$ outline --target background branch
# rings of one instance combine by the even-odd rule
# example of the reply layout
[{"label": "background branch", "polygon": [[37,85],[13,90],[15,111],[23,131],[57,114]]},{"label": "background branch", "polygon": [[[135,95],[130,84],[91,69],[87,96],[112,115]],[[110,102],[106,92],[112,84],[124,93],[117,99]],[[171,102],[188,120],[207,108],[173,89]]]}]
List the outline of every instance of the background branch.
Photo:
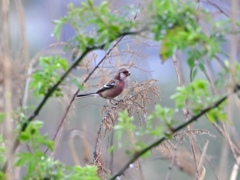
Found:
[{"label": "background branch", "polygon": [[[104,48],[106,44],[102,44],[102,45],[90,47],[87,47],[86,49],[81,55],[70,67],[61,77],[59,81],[53,86],[49,89],[42,100],[37,107],[29,117],[23,124],[21,128],[21,132],[25,131],[25,130],[30,122],[37,116],[47,101],[51,96],[52,94],[57,88],[64,80],[69,74],[83,59],[88,53],[94,50],[101,49],[103,49]],[[140,33],[146,29],[142,29],[142,30],[130,32],[126,32],[119,34],[120,35],[116,38],[120,38],[127,35],[135,35]],[[17,137],[14,142],[13,146],[10,152],[13,154],[19,145],[20,143]],[[8,167],[8,159],[2,169],[5,173]],[[86,79],[88,80],[93,73],[92,71]]]},{"label": "background branch", "polygon": [[[227,95],[226,95],[208,107],[204,109],[199,113],[191,118],[187,121],[181,124],[175,128],[171,129],[171,134],[166,133],[166,135],[160,139],[151,144],[147,147],[143,149],[134,155],[116,174],[109,179],[109,180],[113,180],[122,175],[129,167],[129,165],[136,161],[139,157],[153,148],[157,146],[164,141],[168,139],[169,135],[171,135],[180,130],[184,128],[211,110],[217,107],[223,103],[232,93]],[[234,93],[235,93],[240,90],[239,89],[238,85],[236,89],[235,87]]]},{"label": "background branch", "polygon": [[[56,152],[56,147],[57,147],[61,138],[62,137],[57,138],[57,136],[58,136],[60,131],[62,130],[63,124],[69,111],[71,106],[74,101],[77,94],[79,93],[80,89],[78,89],[74,94],[71,99],[62,118],[58,126],[57,131],[56,131],[54,136],[52,140],[55,141],[57,139],[57,141],[55,143],[55,150]],[[89,79],[92,75],[97,69],[104,61],[107,57],[112,51],[120,42],[125,36],[124,34],[123,36],[118,39],[116,43],[112,46],[104,56],[94,68],[88,75],[84,80],[82,84],[83,87],[84,85]],[[44,153],[46,153],[47,152],[49,148],[47,148]]]}]

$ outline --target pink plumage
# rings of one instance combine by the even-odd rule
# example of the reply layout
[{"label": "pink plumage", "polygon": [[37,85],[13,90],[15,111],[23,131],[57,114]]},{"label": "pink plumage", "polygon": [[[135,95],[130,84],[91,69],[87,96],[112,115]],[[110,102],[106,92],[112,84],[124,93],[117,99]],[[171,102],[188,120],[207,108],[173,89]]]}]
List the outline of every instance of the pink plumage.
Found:
[{"label": "pink plumage", "polygon": [[108,99],[112,99],[116,97],[121,94],[125,86],[125,79],[129,76],[131,75],[129,71],[125,68],[120,68],[122,69],[119,69],[113,79],[110,81],[96,92],[83,94],[77,95],[77,97],[80,97],[92,95],[98,95],[104,98]]}]

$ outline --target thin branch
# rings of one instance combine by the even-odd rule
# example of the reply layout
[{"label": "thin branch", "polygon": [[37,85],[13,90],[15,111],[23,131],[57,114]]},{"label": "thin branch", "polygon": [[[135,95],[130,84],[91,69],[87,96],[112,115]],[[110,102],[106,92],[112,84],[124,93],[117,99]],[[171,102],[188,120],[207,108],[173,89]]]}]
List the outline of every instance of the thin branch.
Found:
[{"label": "thin branch", "polygon": [[29,66],[27,72],[27,76],[24,89],[22,101],[22,106],[23,108],[27,106],[28,94],[29,86],[31,79],[31,75],[33,71],[33,64],[35,63],[36,59],[33,59],[29,64]]},{"label": "thin branch", "polygon": [[[111,49],[109,49],[107,53],[104,56],[94,68],[88,75],[84,80],[82,84],[82,86],[87,82],[92,75],[99,67],[104,61],[107,57],[112,51],[120,42],[125,36],[124,34],[123,36],[119,38],[117,42],[113,45]],[[52,140],[55,141],[59,133],[62,128],[64,122],[72,104],[74,101],[77,94],[79,93],[80,89],[78,89],[74,94],[71,99],[62,118],[59,125],[58,126],[57,130]],[[60,138],[58,138],[58,142],[55,143],[55,147],[57,146],[59,141],[60,141]],[[47,152],[49,148],[47,148],[44,153],[46,153]]]},{"label": "thin branch", "polygon": [[[219,179],[215,170],[215,168],[211,163],[210,159],[206,156],[205,155],[205,159],[209,165],[213,172],[216,179],[217,180]],[[203,148],[202,150],[199,144],[197,144],[200,152],[201,153],[203,154]]]},{"label": "thin branch", "polygon": [[206,156],[207,147],[208,147],[209,142],[208,139],[204,145],[201,156],[199,162],[198,166],[198,170],[200,173],[200,179],[205,179],[204,176],[205,178],[205,173],[203,178],[203,172],[204,171],[200,170],[204,168],[203,163]]},{"label": "thin branch", "polygon": [[[102,49],[104,48],[106,44],[102,44],[102,45],[90,47],[87,47],[86,49],[81,55],[70,67],[61,77],[59,81],[51,87],[49,89],[42,100],[34,111],[29,117],[23,124],[20,131],[22,132],[25,131],[25,130],[29,124],[39,113],[47,101],[51,96],[52,94],[64,80],[69,74],[83,59],[88,53],[94,50],[98,49]],[[121,33],[117,38],[121,38],[120,39],[127,35],[136,35],[147,29],[145,28],[138,31],[128,32]],[[11,152],[13,154],[19,145],[20,143],[18,139],[19,138],[16,138],[13,145]],[[8,167],[8,159],[2,169],[5,173]],[[89,74],[89,75],[86,79],[88,80],[93,72]]]},{"label": "thin branch", "polygon": [[[42,100],[32,114],[23,124],[21,128],[21,132],[25,131],[25,130],[29,124],[39,113],[45,104],[52,94],[63,81],[68,75],[71,71],[71,70],[75,68],[78,64],[85,56],[86,55],[91,51],[95,49],[101,49],[105,46],[101,45],[103,46],[98,46],[90,48],[87,48],[85,52],[83,52],[81,56],[73,63],[69,69],[65,72],[57,83],[49,89]],[[17,137],[14,142],[13,147],[11,151],[12,155],[13,154],[19,145],[20,143]],[[8,160],[7,160],[3,167],[3,172],[7,172],[6,171],[8,167]]]},{"label": "thin branch", "polygon": [[139,159],[137,160],[138,162],[138,167],[139,171],[138,169],[140,176],[141,180],[145,180],[143,172],[141,163]]},{"label": "thin branch", "polygon": [[[111,151],[110,154],[110,158],[109,169],[112,176],[113,169],[114,157],[114,151]],[[109,147],[112,147],[114,143],[114,129],[112,129],[112,131],[110,132],[112,132],[110,136],[110,143]]]},{"label": "thin branch", "polygon": [[[122,40],[126,35],[136,35],[148,29],[145,28],[142,28],[141,30],[133,32],[127,32],[123,33],[118,36],[119,39],[117,41],[108,51],[105,55],[98,63],[94,68],[88,75],[84,80],[82,84],[83,87],[86,82],[87,82],[92,75],[99,67],[109,55],[113,50]],[[63,124],[69,111],[71,106],[74,101],[77,94],[79,93],[80,89],[78,89],[74,94],[72,97],[62,118],[55,134],[53,138],[53,141],[55,141],[60,131],[63,127]],[[55,150],[61,138],[59,135],[58,141],[55,144]],[[134,20],[135,20],[137,16],[137,12],[135,16],[134,15]],[[48,153],[47,152],[49,148],[47,148],[44,153]]]},{"label": "thin branch", "polygon": [[170,180],[170,174],[174,165],[176,161],[178,148],[179,144],[179,142],[178,142],[176,147],[173,148],[174,150],[172,158],[169,166],[168,169],[167,176],[166,174],[165,180]]},{"label": "thin branch", "polygon": [[[97,46],[95,46],[86,48],[86,49],[81,55],[71,66],[62,76],[58,82],[48,90],[48,91],[41,102],[40,103],[36,109],[28,119],[23,125],[21,129],[21,131],[24,131],[29,123],[30,122],[37,116],[42,108],[45,104],[48,99],[57,88],[63,81],[68,75],[83,59],[88,53],[94,50],[99,49],[103,49],[105,46],[105,44]],[[132,32],[125,32],[119,35],[119,37],[121,40],[124,36],[129,35],[135,35],[143,31],[141,29],[140,31]],[[91,73],[89,73],[88,77],[86,78],[86,82],[87,81],[97,68],[99,66],[96,66]]]},{"label": "thin branch", "polygon": [[[189,137],[190,143],[193,156],[193,157],[195,164],[195,168],[197,173],[197,177],[199,177],[200,174],[198,170],[197,165],[198,163],[197,162],[196,151],[194,147],[194,142],[196,142],[196,138],[195,140],[192,133],[189,133],[192,135],[190,136]],[[176,52],[173,56],[173,60],[174,66],[175,69],[178,82],[178,86],[182,87],[181,78],[181,74],[179,72],[178,66],[178,62],[176,56]],[[188,109],[186,108],[182,108],[183,113],[185,117],[185,120],[188,121],[190,117],[190,114]],[[187,108],[188,102],[188,100],[185,100],[185,105]],[[190,131],[191,127],[189,126],[187,127],[189,131]]]},{"label": "thin branch", "polygon": [[216,55],[214,56],[217,61],[223,69],[228,70],[228,68],[221,59],[218,55]]},{"label": "thin branch", "polygon": [[[120,176],[128,169],[130,164],[134,163],[138,158],[148,151],[162,143],[163,141],[167,140],[170,134],[169,133],[165,133],[167,134],[161,138],[148,146],[137,153],[119,170],[116,174],[109,179],[109,180],[113,180]],[[204,109],[199,113],[188,120],[188,121],[181,124],[175,128],[172,128],[171,130],[171,134],[173,134],[176,132],[181,130],[198,119],[199,118],[213,109],[216,108],[222,104],[232,93],[227,95],[226,95],[208,107]],[[240,90],[238,85],[233,92],[235,93]]]},{"label": "thin branch", "polygon": [[72,70],[73,69],[78,65],[80,61],[82,61],[85,56],[90,52],[93,50],[100,49],[101,49],[105,46],[103,45],[94,47],[90,48],[87,48],[82,54],[71,66],[62,76],[58,82],[48,90],[48,91],[41,102],[40,103],[36,109],[28,119],[23,125],[21,129],[21,131],[24,131],[30,122],[38,115],[42,108],[45,104],[46,102],[52,94],[63,81],[68,75]]},{"label": "thin branch", "polygon": [[216,8],[223,14],[228,17],[230,17],[225,11],[221,9],[218,5],[214,3],[209,0],[207,0],[209,4],[210,4]]}]

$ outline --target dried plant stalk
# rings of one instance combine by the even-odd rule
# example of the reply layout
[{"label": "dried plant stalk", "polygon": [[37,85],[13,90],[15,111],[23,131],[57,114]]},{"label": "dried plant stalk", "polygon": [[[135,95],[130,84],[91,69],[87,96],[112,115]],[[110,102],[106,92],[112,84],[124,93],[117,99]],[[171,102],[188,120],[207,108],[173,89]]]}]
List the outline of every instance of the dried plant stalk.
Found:
[{"label": "dried plant stalk", "polygon": [[148,111],[146,108],[148,103],[156,103],[156,99],[159,99],[159,88],[156,84],[157,80],[148,80],[140,83],[134,82],[133,82],[131,86],[132,88],[126,91],[125,92],[122,99],[116,102],[116,104],[112,105],[107,105],[102,108],[102,110],[103,124],[106,131],[106,132],[111,131],[112,128],[117,119],[117,113],[120,111],[127,110],[130,117],[131,116],[136,115],[137,118],[141,126],[143,120],[147,117]]},{"label": "dried plant stalk", "polygon": [[156,103],[155,99],[160,97],[159,96],[159,88],[156,84],[157,80],[147,80],[149,81],[144,81],[140,83],[134,82],[133,82],[131,86],[133,88],[126,90],[123,94],[123,98],[115,103],[114,105],[112,104],[107,105],[102,108],[102,115],[103,119],[99,129],[98,132],[95,146],[94,157],[94,165],[96,165],[98,169],[98,174],[102,179],[106,179],[107,175],[109,174],[109,170],[104,169],[104,165],[102,155],[101,130],[103,126],[105,129],[105,134],[110,131],[111,131],[114,125],[114,124],[117,120],[117,114],[118,112],[126,109],[128,112],[130,117],[131,116],[136,115],[137,119],[142,123],[143,117],[147,117],[148,110],[146,109],[147,105],[148,104],[152,102]]}]

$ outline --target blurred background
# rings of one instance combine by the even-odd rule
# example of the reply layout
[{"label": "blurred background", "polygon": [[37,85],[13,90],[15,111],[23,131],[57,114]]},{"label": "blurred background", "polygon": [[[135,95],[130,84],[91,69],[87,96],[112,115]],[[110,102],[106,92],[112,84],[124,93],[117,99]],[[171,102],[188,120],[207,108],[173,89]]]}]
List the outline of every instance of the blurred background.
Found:
[{"label": "blurred background", "polygon": [[[63,46],[60,42],[67,42],[72,38],[75,32],[69,26],[64,26],[59,42],[52,35],[54,26],[53,21],[58,19],[67,13],[67,4],[71,2],[78,6],[83,1],[55,0],[25,0],[21,2],[17,0],[11,1],[10,24],[10,28],[12,52],[14,59],[18,59],[18,53],[25,54],[25,62],[38,61],[39,57],[48,55],[59,54],[68,58],[69,63],[71,63],[71,51],[63,52]],[[174,103],[169,97],[176,92],[176,88],[178,84],[173,62],[172,58],[162,64],[159,55],[159,44],[143,37],[136,39],[126,37],[118,46],[113,53],[121,55],[109,58],[100,68],[105,68],[112,72],[117,71],[114,68],[115,61],[127,64],[130,62],[135,64],[130,69],[132,75],[128,80],[128,85],[132,81],[139,82],[152,79],[156,79],[160,88],[160,98],[158,101],[162,106],[169,107],[174,107]],[[93,156],[93,152],[99,126],[101,122],[101,109],[106,104],[106,100],[100,98],[90,97],[76,100],[71,108],[69,113],[66,118],[61,138],[55,151],[55,158],[67,165],[75,165],[77,157],[83,166],[83,155],[81,139],[77,137],[73,139],[73,132],[78,129],[82,134],[89,147],[89,161],[92,162]],[[196,135],[199,143],[202,147],[207,140],[209,140],[209,145],[207,151],[207,155],[211,162],[211,167],[206,162],[206,179],[215,179],[214,172],[222,177],[219,179],[227,179],[230,175],[234,162],[233,158],[228,148],[222,138],[217,131],[205,118],[201,118],[197,122],[193,124],[193,128],[207,130],[216,136],[215,138],[205,135]],[[44,121],[43,134],[48,134],[50,138],[53,138],[71,98],[78,88],[64,86],[65,92],[64,97],[60,99],[51,99],[40,113],[37,119]],[[156,154],[154,159],[142,159],[141,163],[145,179],[157,180],[164,179],[169,167],[169,160],[163,159],[160,150],[156,149],[152,151]],[[230,3],[226,0],[201,0],[198,5],[210,11],[217,19],[225,19],[230,13]],[[144,6],[147,1],[131,0],[113,0],[109,2],[112,10],[122,10],[126,9],[128,5]],[[121,168],[129,158],[124,151],[118,150],[114,153],[113,173]],[[107,149],[110,139],[112,133],[108,133],[105,137],[102,133],[103,143],[102,150],[106,168],[109,164],[110,155]],[[94,77],[88,81],[84,92],[93,91],[100,87],[99,79],[99,75],[95,73]],[[187,175],[182,171],[174,167],[171,173],[171,179],[193,179],[193,177]],[[181,54],[182,67],[181,71],[184,75],[183,84],[189,82],[189,71],[183,54]],[[122,179],[138,179],[138,168],[132,168],[127,171]],[[96,59],[91,63],[92,67],[105,55],[105,51],[96,51],[88,56],[88,58],[95,57]],[[80,67],[73,71],[72,76],[79,77],[79,83],[82,83],[82,76],[87,72]],[[33,106],[38,104],[39,100],[35,99],[31,91],[27,104]],[[218,72],[218,65],[209,63],[209,67],[213,69],[213,74]],[[238,117],[235,117],[235,126],[237,131],[240,131]],[[175,120],[181,121],[185,121],[181,111]],[[180,145],[190,150],[190,143],[185,141]],[[78,157],[73,156],[71,141],[73,144]],[[149,113],[154,109],[154,104],[149,105]],[[196,78],[204,78],[201,72]],[[226,43],[226,51],[228,51],[228,47]],[[144,14],[140,14],[139,17],[144,16]],[[95,4],[102,2],[99,0]]]}]

